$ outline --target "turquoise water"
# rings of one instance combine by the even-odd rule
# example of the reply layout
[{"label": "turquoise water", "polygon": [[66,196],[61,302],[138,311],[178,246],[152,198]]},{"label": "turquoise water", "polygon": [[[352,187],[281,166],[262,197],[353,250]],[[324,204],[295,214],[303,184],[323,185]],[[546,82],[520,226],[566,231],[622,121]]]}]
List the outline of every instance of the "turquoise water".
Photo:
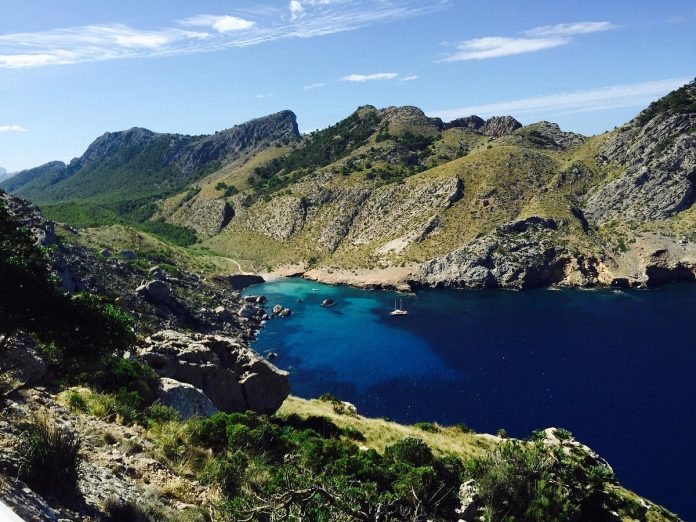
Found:
[{"label": "turquoise water", "polygon": [[[692,335],[696,321],[696,286],[673,286],[647,291],[617,291],[543,290],[522,292],[429,290],[410,295],[329,286],[298,279],[286,279],[254,286],[246,293],[267,295],[270,307],[278,302],[294,311],[289,319],[273,319],[266,324],[253,347],[261,352],[277,352],[276,365],[291,372],[292,394],[312,399],[327,391],[355,404],[363,415],[388,417],[405,424],[425,420],[449,424],[463,422],[480,432],[494,432],[503,427],[511,436],[528,436],[532,430],[552,426],[565,427],[609,460],[623,485],[663,504],[687,519],[696,519],[696,451],[692,445],[696,439],[696,352]],[[395,298],[402,298],[409,316],[389,316]],[[319,305],[327,297],[337,302],[328,309]]]}]

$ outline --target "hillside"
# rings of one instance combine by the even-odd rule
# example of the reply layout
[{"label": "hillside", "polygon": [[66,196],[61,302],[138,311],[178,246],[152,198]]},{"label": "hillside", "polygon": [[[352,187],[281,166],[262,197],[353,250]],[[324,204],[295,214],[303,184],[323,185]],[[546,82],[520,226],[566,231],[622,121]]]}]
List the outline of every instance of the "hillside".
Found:
[{"label": "hillside", "polygon": [[185,248],[170,249],[153,238],[143,238],[142,248],[136,252],[96,252],[73,243],[80,233],[70,227],[49,222],[31,204],[0,192],[0,275],[4,281],[0,307],[0,510],[4,503],[26,520],[158,521],[295,520],[476,520],[510,514],[532,520],[628,520],[679,521],[671,512],[621,487],[608,463],[565,430],[551,428],[522,440],[474,433],[463,424],[446,427],[424,421],[408,427],[387,420],[362,417],[351,405],[328,395],[309,401],[288,396],[288,375],[247,347],[272,305],[262,298],[242,299],[237,289],[244,278],[205,278],[186,270]]},{"label": "hillside", "polygon": [[[329,282],[404,288],[416,286],[501,287],[520,288],[554,285],[589,286],[601,285],[640,286],[695,279],[696,257],[693,202],[696,173],[696,82],[692,82],[651,105],[628,124],[593,138],[564,131],[549,121],[523,126],[510,116],[483,119],[473,116],[445,123],[413,107],[361,107],[347,118],[326,129],[298,138],[294,121],[263,141],[263,145],[235,155],[209,161],[182,161],[192,155],[181,152],[157,171],[164,143],[181,143],[180,150],[190,151],[195,139],[137,131],[102,136],[80,159],[63,168],[51,164],[17,175],[0,186],[40,204],[51,217],[80,226],[149,221],[194,232],[198,251],[233,259],[248,271],[294,273]],[[76,210],[104,198],[131,202],[104,211],[101,205],[91,213]],[[100,245],[108,239],[107,229],[90,229],[84,244]],[[131,141],[139,142],[143,153],[130,157]]]}]

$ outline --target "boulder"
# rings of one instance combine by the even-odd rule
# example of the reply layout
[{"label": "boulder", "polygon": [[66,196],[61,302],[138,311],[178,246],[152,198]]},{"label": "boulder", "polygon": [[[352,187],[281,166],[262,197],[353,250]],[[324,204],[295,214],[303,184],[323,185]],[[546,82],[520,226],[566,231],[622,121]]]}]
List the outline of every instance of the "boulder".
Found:
[{"label": "boulder", "polygon": [[164,405],[174,408],[179,414],[182,420],[186,420],[194,416],[205,417],[212,415],[219,411],[208,397],[201,390],[190,384],[181,382],[170,378],[163,377],[160,381],[160,388],[158,394],[159,401]]},{"label": "boulder", "polygon": [[4,477],[2,485],[2,501],[0,501],[0,520],[8,522],[12,522],[24,520],[29,520],[39,522],[55,522],[59,521],[58,513],[51,508],[41,496],[30,489],[27,484],[14,477]]},{"label": "boulder", "polygon": [[23,336],[18,336],[10,339],[4,349],[0,354],[0,373],[6,372],[10,374],[15,382],[19,384],[24,385],[35,383],[39,381],[46,375],[47,371],[46,366],[42,359],[38,356],[35,350],[35,344],[29,337]]},{"label": "boulder", "polygon": [[292,313],[292,311],[288,308],[283,308],[277,315],[280,317],[289,317]]},{"label": "boulder", "polygon": [[135,289],[137,293],[156,303],[163,303],[167,301],[171,298],[171,289],[168,284],[160,280],[153,280]]},{"label": "boulder", "polygon": [[238,312],[239,317],[249,319],[254,318],[257,314],[259,310],[254,306],[248,303],[245,303]]},{"label": "boulder", "polygon": [[261,413],[272,414],[279,408],[289,393],[288,373],[277,368],[260,355],[234,339],[222,336],[195,334],[189,335],[170,330],[165,330],[148,337],[138,351],[140,359],[146,362],[161,376],[192,385],[202,391],[218,409],[227,412],[240,412],[251,410]]},{"label": "boulder", "polygon": [[109,250],[105,248],[100,251],[100,255],[107,258],[111,256],[111,252]]},{"label": "boulder", "polygon": [[267,303],[267,299],[265,296],[261,295],[257,297],[255,302],[260,305],[263,305]]},{"label": "boulder", "polygon": [[121,257],[125,260],[133,260],[137,258],[136,254],[131,250],[125,250],[121,251]]},{"label": "boulder", "polygon": [[272,309],[273,314],[278,315],[282,312],[284,308],[283,307],[282,305],[276,304]]}]

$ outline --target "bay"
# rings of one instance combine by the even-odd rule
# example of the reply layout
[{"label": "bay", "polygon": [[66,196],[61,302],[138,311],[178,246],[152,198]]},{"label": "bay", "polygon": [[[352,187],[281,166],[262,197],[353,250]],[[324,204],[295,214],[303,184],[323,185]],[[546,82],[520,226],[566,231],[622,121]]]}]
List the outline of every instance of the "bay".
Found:
[{"label": "bay", "polygon": [[[526,437],[535,429],[553,426],[566,428],[609,461],[623,485],[671,509],[687,520],[696,518],[696,408],[696,349],[693,336],[696,323],[696,287],[675,285],[651,290],[539,290],[519,292],[501,291],[421,290],[412,295],[330,286],[295,278],[278,280],[251,287],[246,293],[267,295],[270,304],[289,306],[294,314],[288,319],[273,319],[265,325],[253,347],[261,353],[277,352],[274,364],[291,372],[292,394],[313,399],[326,392],[355,404],[362,415],[389,418],[401,423],[432,421],[447,425],[462,422],[480,432],[494,433],[503,427],[511,437]],[[395,299],[402,299],[409,316],[389,316]],[[330,308],[320,306],[327,297],[337,302]]]}]

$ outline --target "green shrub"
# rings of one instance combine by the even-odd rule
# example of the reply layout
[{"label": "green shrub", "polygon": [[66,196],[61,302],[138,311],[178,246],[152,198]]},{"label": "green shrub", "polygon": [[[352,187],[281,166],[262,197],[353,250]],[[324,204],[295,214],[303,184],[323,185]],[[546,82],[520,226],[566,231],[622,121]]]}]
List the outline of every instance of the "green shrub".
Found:
[{"label": "green shrub", "polygon": [[437,433],[441,431],[441,428],[433,423],[427,422],[418,422],[413,425],[414,427],[423,431],[429,432],[432,433]]},{"label": "green shrub", "polygon": [[248,463],[248,458],[241,451],[216,457],[206,464],[199,476],[201,482],[215,486],[224,494],[228,496],[235,496],[239,493],[243,479]]},{"label": "green shrub", "polygon": [[77,493],[78,489],[77,485],[81,460],[79,453],[80,447],[80,441],[71,431],[57,426],[53,420],[43,416],[37,416],[34,420],[21,426],[22,432],[18,444],[17,451],[20,463],[18,469],[20,478],[41,494],[49,496],[71,497]]},{"label": "green shrub", "polygon": [[157,423],[161,424],[162,423],[180,420],[180,416],[177,410],[171,407],[156,403],[151,405],[146,409],[144,414],[148,425],[151,425]]}]

